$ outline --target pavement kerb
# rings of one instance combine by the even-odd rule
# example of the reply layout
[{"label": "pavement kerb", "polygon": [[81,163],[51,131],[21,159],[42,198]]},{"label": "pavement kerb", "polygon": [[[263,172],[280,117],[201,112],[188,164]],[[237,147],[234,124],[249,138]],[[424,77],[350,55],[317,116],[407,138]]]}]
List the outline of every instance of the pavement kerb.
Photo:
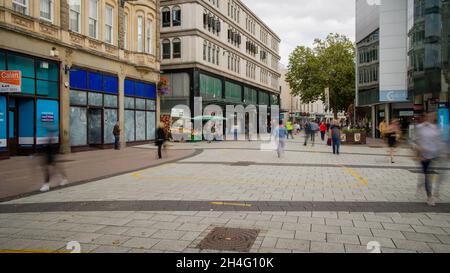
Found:
[{"label": "pavement kerb", "polygon": [[[101,180],[106,179],[117,176],[133,173],[148,169],[156,168],[164,165],[173,163],[193,157],[194,157],[204,152],[204,149],[191,149],[195,151],[193,153],[183,157],[159,163],[154,165],[150,165],[139,168],[102,176],[83,180],[74,182],[64,186],[56,186],[51,188],[50,191],[53,191],[61,189],[66,188],[77,186],[84,184]],[[32,196],[43,193],[39,191],[34,191],[32,192],[24,193],[17,195],[12,196],[3,198],[0,198],[0,203],[11,201]]]}]

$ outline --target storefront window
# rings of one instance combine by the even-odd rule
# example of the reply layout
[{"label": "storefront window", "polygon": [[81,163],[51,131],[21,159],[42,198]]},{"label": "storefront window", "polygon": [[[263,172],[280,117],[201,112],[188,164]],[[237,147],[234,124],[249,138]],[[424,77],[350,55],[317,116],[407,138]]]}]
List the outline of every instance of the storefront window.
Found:
[{"label": "storefront window", "polygon": [[155,113],[156,109],[156,85],[151,83],[142,82],[130,79],[125,79],[125,133],[127,143],[128,142],[152,140],[155,140],[156,117]]},{"label": "storefront window", "polygon": [[4,70],[6,69],[5,54],[2,52],[0,52],[0,70]]},{"label": "storefront window", "polygon": [[4,96],[0,96],[0,151],[2,151],[6,150],[7,146],[7,121],[6,102],[6,97]]},{"label": "storefront window", "polygon": [[225,96],[227,101],[238,103],[242,101],[242,90],[241,86],[233,83],[227,82],[225,84]]},{"label": "storefront window", "polygon": [[222,81],[219,79],[209,76],[202,74],[200,74],[200,90],[201,96],[205,99],[211,99],[220,100],[222,97]]}]

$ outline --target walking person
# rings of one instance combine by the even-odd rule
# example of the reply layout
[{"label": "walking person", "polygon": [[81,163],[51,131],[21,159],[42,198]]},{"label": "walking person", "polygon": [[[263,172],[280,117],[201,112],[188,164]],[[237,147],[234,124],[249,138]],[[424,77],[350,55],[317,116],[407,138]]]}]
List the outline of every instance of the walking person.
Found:
[{"label": "walking person", "polygon": [[383,118],[379,125],[379,129],[378,127],[380,134],[380,139],[384,140],[385,139],[385,135],[387,127],[387,125],[384,119]]},{"label": "walking person", "polygon": [[[424,184],[427,196],[427,204],[430,206],[435,206],[432,189],[431,179],[432,167],[435,160],[439,157],[442,147],[443,147],[440,136],[440,131],[434,123],[435,119],[435,114],[429,112],[425,117],[425,121],[417,126],[416,135],[416,149],[418,153],[418,156],[422,166],[422,170],[424,175]],[[420,184],[417,191],[420,192]]]},{"label": "walking person", "polygon": [[65,186],[68,182],[67,178],[63,169],[57,166],[56,157],[58,146],[52,143],[50,136],[48,144],[45,147],[45,153],[43,165],[43,169],[45,176],[45,180],[44,184],[40,189],[41,192],[46,192],[50,190],[50,184],[53,177],[60,175],[61,177],[60,186]]},{"label": "walking person", "polygon": [[286,129],[288,133],[287,138],[288,139],[289,139],[289,135],[292,139],[294,139],[293,132],[294,128],[292,123],[289,119],[286,123]]},{"label": "walking person", "polygon": [[338,122],[337,121],[333,123],[330,128],[330,133],[331,137],[333,154],[335,154],[339,155],[340,153],[341,135],[341,127],[340,127]]},{"label": "walking person", "polygon": [[284,153],[285,146],[287,135],[288,137],[288,131],[284,125],[282,120],[279,121],[279,125],[276,129],[275,136],[275,138],[277,142],[277,152],[278,158],[281,158]]},{"label": "walking person", "polygon": [[114,148],[115,150],[119,150],[120,148],[120,135],[121,131],[120,128],[119,121],[117,121],[113,129],[113,133],[115,141],[114,144]]},{"label": "walking person", "polygon": [[397,145],[397,141],[399,140],[401,132],[400,129],[398,120],[394,119],[390,125],[389,125],[385,131],[385,136],[388,142],[390,160],[392,164],[395,163],[394,158],[395,153],[395,149]]},{"label": "walking person", "polygon": [[311,125],[309,121],[310,120],[307,120],[304,125],[305,137],[304,147],[305,146],[307,146],[308,139],[310,138],[311,132]]},{"label": "walking person", "polygon": [[325,135],[327,131],[327,124],[326,126],[325,122],[322,121],[320,125],[320,126],[319,130],[320,128],[321,138],[322,142],[325,142]]},{"label": "walking person", "polygon": [[311,125],[310,132],[311,136],[312,146],[314,146],[315,142],[315,138],[316,134],[319,130],[320,129],[318,124],[316,123],[318,122],[313,121],[312,123],[311,121]]},{"label": "walking person", "polygon": [[161,159],[162,159],[162,147],[164,144],[166,140],[166,135],[164,129],[162,125],[160,125],[157,130],[156,135],[156,144],[158,147],[158,158]]}]

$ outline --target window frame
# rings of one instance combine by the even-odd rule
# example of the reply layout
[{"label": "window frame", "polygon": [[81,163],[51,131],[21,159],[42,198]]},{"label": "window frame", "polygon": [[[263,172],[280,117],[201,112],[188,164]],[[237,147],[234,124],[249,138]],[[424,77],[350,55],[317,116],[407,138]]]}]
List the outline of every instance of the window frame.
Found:
[{"label": "window frame", "polygon": [[[45,21],[53,23],[54,19],[54,0],[40,0],[40,8],[39,13],[40,19]],[[49,7],[49,11],[50,19],[42,16],[42,11],[41,6],[43,2],[44,1],[48,1]]]},{"label": "window frame", "polygon": [[144,36],[144,17],[141,15],[140,14],[137,18],[137,25],[136,23],[137,31],[137,49],[136,47],[137,52],[142,53],[143,53],[145,49],[145,46],[144,41],[145,43]]},{"label": "window frame", "polygon": [[[182,54],[181,53],[181,39],[179,38],[174,38],[172,41],[172,49],[171,47],[172,52],[172,56],[175,60],[175,58],[178,58],[176,59],[181,58]],[[179,48],[179,52],[176,53],[175,50],[175,44],[178,44]]]},{"label": "window frame", "polygon": [[[16,12],[21,13],[19,14],[29,15],[30,13],[30,4],[29,0],[25,0],[25,4],[22,3],[17,0],[12,0],[12,9]],[[26,11],[23,13],[15,9],[15,5],[20,7],[24,9]]]},{"label": "window frame", "polygon": [[[105,42],[112,45],[114,44],[114,6],[110,5],[111,4],[106,4],[105,7],[105,17],[104,21],[105,27],[104,32],[105,30]],[[108,9],[111,11],[111,25],[108,25],[107,19]],[[110,41],[107,41],[107,31],[108,27],[110,30]]]},{"label": "window frame", "polygon": [[[81,23],[82,5],[82,1],[80,0],[69,0],[69,29],[74,32],[77,33],[81,33]],[[71,21],[71,17],[72,13],[75,13],[77,16],[77,30],[72,29]],[[79,3],[80,10],[78,11],[72,8],[75,5],[71,5],[70,2],[71,1],[75,1],[78,3]]]},{"label": "window frame", "polygon": [[[161,48],[162,58],[163,60],[170,59],[171,59],[171,41],[168,39],[163,39],[161,42]],[[164,49],[164,45],[168,45],[169,46],[168,50],[168,54],[165,54]]]},{"label": "window frame", "polygon": [[[174,6],[172,9],[171,20],[172,26],[181,26],[182,15],[181,8],[180,6]],[[179,16],[178,21],[176,21],[176,15],[178,15]]]},{"label": "window frame", "polygon": [[151,54],[153,54],[153,32],[153,21],[149,18],[148,17],[146,21],[145,32],[145,47],[146,53]]},{"label": "window frame", "polygon": [[[88,21],[89,29],[88,31],[89,37],[96,39],[100,38],[99,37],[98,29],[99,5],[99,0],[89,0],[89,4],[88,9],[89,7]],[[91,17],[91,9],[93,1],[95,1],[96,5],[96,18]],[[95,24],[95,36],[92,36],[90,30],[91,32],[91,19]]]}]

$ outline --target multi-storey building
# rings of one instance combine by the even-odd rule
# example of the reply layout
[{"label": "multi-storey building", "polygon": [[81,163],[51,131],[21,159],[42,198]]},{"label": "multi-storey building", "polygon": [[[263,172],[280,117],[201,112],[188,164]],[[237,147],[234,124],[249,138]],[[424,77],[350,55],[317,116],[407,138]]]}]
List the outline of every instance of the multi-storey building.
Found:
[{"label": "multi-storey building", "polygon": [[21,87],[18,93],[0,93],[0,155],[5,156],[32,153],[51,140],[59,143],[63,152],[79,149],[111,147],[114,140],[112,133],[114,124],[119,120],[122,133],[121,144],[145,142],[154,139],[157,119],[157,103],[156,85],[160,79],[159,67],[159,1],[149,0],[127,1],[105,0],[0,0],[0,71],[8,70],[21,71]]},{"label": "multi-storey building", "polygon": [[[389,121],[395,118],[400,120],[404,131],[406,132],[413,117],[413,107],[407,85],[407,19],[408,15],[407,0],[382,0],[379,6],[367,0],[356,0],[356,43],[357,47],[356,66],[356,102],[359,119],[365,118],[372,124],[371,128],[377,128],[382,119]],[[379,131],[372,129],[373,137],[379,136]]]},{"label": "multi-storey building", "polygon": [[267,26],[246,6],[240,0],[162,0],[161,5],[161,52],[163,77],[167,78],[170,84],[170,93],[162,98],[161,109],[163,115],[169,116],[173,107],[180,104],[189,106],[193,115],[194,97],[203,97],[203,107],[212,104],[222,106],[225,115],[225,105],[267,105],[270,110],[270,105],[279,105],[279,46],[280,40],[276,34]]}]

